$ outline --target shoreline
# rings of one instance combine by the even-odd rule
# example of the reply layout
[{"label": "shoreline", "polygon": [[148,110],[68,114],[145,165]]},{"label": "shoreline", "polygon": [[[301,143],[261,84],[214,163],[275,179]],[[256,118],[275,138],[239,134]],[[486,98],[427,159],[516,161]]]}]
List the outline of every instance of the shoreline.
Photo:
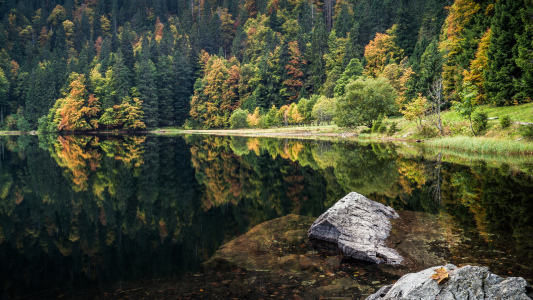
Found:
[{"label": "shoreline", "polygon": [[122,135],[151,134],[164,136],[181,135],[236,136],[240,137],[315,140],[338,142],[348,141],[353,142],[391,142],[417,144],[421,144],[434,149],[445,149],[477,154],[510,155],[522,155],[533,156],[533,143],[524,138],[513,140],[495,137],[478,136],[476,137],[460,135],[430,138],[424,138],[414,135],[407,137],[410,133],[402,135],[390,136],[375,134],[359,134],[355,132],[339,128],[333,125],[313,127],[298,127],[263,129],[219,129],[197,130],[171,129],[160,129],[140,131],[98,131],[76,132],[52,133],[9,131],[0,132],[0,136],[35,135],[55,134],[74,135]]}]

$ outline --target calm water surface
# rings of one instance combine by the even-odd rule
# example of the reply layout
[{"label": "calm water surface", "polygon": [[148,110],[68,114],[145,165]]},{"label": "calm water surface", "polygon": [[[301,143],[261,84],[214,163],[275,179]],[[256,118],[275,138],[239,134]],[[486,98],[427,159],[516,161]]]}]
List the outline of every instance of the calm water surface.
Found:
[{"label": "calm water surface", "polygon": [[[371,293],[373,289],[399,278],[405,271],[383,268],[344,259],[332,246],[316,244],[300,236],[311,222],[349,192],[354,191],[401,211],[404,233],[395,234],[399,247],[416,260],[409,270],[445,262],[487,265],[496,274],[533,279],[533,166],[530,158],[472,157],[462,154],[440,153],[404,145],[339,143],[258,138],[190,136],[165,137],[151,136],[50,136],[7,137],[1,138],[0,169],[0,282],[3,291],[0,299],[37,298],[83,289],[115,287],[119,284],[141,280],[162,280],[173,278],[192,284],[217,286],[219,278],[209,277],[202,264],[210,259],[209,268],[236,282],[250,280],[250,286],[260,283],[256,290],[275,297],[262,280],[272,274],[305,290],[343,294],[328,285],[339,286],[339,277],[359,277],[361,286],[343,288],[359,295]],[[233,256],[232,264],[223,269],[218,262],[242,250],[237,237],[273,241],[252,261],[243,262]],[[230,274],[243,274],[253,268],[265,272],[240,278]],[[424,254],[418,253],[420,236],[426,236]],[[273,267],[267,255],[272,255],[285,263]],[[229,282],[228,286],[237,296],[251,290],[237,290]],[[302,267],[302,259],[310,259],[312,267]],[[291,265],[293,257],[298,257],[298,267]],[[284,235],[286,231],[293,232],[296,237]],[[295,287],[289,295],[299,293]]]}]

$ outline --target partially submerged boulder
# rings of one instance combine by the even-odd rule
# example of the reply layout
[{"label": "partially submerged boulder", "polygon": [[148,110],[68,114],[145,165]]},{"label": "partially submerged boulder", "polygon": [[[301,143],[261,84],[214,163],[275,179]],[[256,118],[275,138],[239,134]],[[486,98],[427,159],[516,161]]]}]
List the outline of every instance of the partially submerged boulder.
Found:
[{"label": "partially submerged boulder", "polygon": [[431,278],[441,266],[431,268],[415,273],[408,274],[399,279],[395,284],[383,287],[374,294],[368,297],[366,300],[380,300],[425,299],[454,299],[458,300],[475,299],[515,299],[526,300],[533,299],[533,290],[524,278],[516,277],[503,278],[497,275],[491,273],[487,267],[471,266],[470,265],[458,268],[454,265],[450,264],[443,267],[446,269],[448,277],[439,284],[437,280]]},{"label": "partially submerged boulder", "polygon": [[306,231],[309,226],[313,221],[312,217],[300,216],[292,214],[262,223],[254,227],[245,234],[240,236],[220,247],[210,259],[203,264],[204,270],[220,270],[236,268],[243,268],[248,270],[265,271],[277,271],[281,270],[290,271],[312,270],[319,268],[320,262],[312,259],[303,253],[285,253],[281,248],[302,249],[300,245],[307,240]]},{"label": "partially submerged boulder", "polygon": [[377,263],[400,264],[403,260],[397,251],[386,246],[385,240],[388,236],[391,229],[391,223],[389,219],[394,218],[399,218],[398,214],[391,208],[382,204],[373,201],[358,193],[352,192],[340,200],[317,219],[308,231],[308,237],[314,238],[330,242],[337,243],[340,249],[345,255],[353,258]]}]

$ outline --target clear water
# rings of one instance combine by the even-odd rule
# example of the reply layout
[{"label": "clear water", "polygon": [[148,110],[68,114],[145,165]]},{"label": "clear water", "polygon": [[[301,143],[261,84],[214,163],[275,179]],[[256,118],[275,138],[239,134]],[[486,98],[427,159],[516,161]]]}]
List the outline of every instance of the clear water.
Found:
[{"label": "clear water", "polygon": [[[61,297],[65,298],[141,296],[149,298],[159,291],[162,298],[206,298],[209,292],[222,298],[242,297],[265,298],[293,297],[312,298],[318,295],[364,297],[408,272],[444,263],[485,265],[497,274],[533,279],[533,166],[529,157],[489,157],[437,152],[408,145],[372,144],[257,138],[194,136],[49,136],[7,137],[1,138],[0,169],[0,299]],[[409,258],[410,265],[394,268],[350,260],[342,256],[334,246],[306,239],[305,233],[311,222],[351,190],[399,210],[402,220],[396,221],[390,242]]]}]

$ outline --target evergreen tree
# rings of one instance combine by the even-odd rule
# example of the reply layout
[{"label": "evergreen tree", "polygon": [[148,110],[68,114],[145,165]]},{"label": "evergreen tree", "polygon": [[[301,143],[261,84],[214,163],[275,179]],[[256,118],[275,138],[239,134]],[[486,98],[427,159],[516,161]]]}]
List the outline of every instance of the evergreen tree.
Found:
[{"label": "evergreen tree", "polygon": [[515,82],[515,87],[519,92],[516,98],[529,100],[533,98],[533,64],[531,63],[533,60],[533,24],[532,20],[533,12],[533,0],[525,0],[525,4],[521,11],[521,18],[524,25],[524,30],[518,37],[518,43],[517,43],[519,55],[516,61],[517,65],[522,69],[522,77]]},{"label": "evergreen tree", "polygon": [[159,112],[156,81],[156,67],[149,57],[149,44],[147,40],[143,38],[140,61],[135,65],[136,83],[136,87],[139,94],[139,98],[142,102],[142,108],[144,112],[144,117],[143,121],[147,127],[152,128],[158,126],[159,122]]},{"label": "evergreen tree", "polygon": [[318,92],[324,82],[326,77],[325,75],[326,69],[325,62],[323,58],[324,55],[327,51],[327,46],[328,36],[326,30],[326,26],[324,22],[323,18],[321,14],[317,14],[315,22],[315,26],[312,33],[312,37],[310,50],[313,56],[309,59],[310,61],[310,70],[312,78],[313,86],[313,91]]},{"label": "evergreen tree", "polygon": [[441,54],[438,48],[438,44],[436,40],[435,40],[429,44],[421,58],[420,64],[419,77],[417,84],[417,93],[421,93],[426,94],[429,88],[437,78],[441,76],[442,72],[443,59]]},{"label": "evergreen tree", "polygon": [[174,101],[176,97],[173,85],[178,84],[172,68],[173,62],[172,63],[173,58],[169,56],[162,56],[157,65],[157,88],[159,104],[158,106],[159,114],[159,126],[171,126],[175,123],[174,110]]},{"label": "evergreen tree", "polygon": [[350,32],[352,25],[352,17],[350,14],[349,7],[348,9],[348,4],[343,2],[341,5],[340,12],[336,19],[333,27],[336,32],[337,36],[344,38]]},{"label": "evergreen tree", "polygon": [[130,91],[133,86],[130,79],[133,75],[128,67],[125,65],[121,50],[119,50],[116,56],[116,59],[112,69],[113,73],[112,86],[116,89],[116,93],[114,101],[114,104],[119,104],[125,96],[129,96]]},{"label": "evergreen tree", "polygon": [[516,101],[520,102],[525,99],[518,88],[521,85],[517,82],[522,76],[522,70],[516,65],[516,60],[519,56],[517,44],[517,36],[524,33],[524,24],[521,19],[520,10],[525,4],[523,0],[500,0],[494,5],[495,11],[491,26],[492,32],[491,42],[488,53],[488,58],[490,62],[489,71],[485,73],[485,86],[487,93],[488,101],[494,105],[509,105]]}]

